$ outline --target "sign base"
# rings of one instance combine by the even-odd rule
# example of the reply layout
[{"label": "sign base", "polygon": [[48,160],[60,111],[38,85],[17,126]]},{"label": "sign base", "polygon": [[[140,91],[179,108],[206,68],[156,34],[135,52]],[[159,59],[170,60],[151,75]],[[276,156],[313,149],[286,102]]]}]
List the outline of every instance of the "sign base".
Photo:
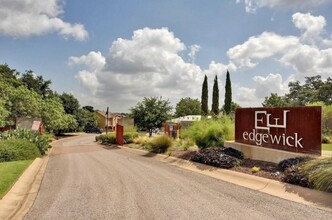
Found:
[{"label": "sign base", "polygon": [[320,155],[309,154],[290,152],[288,151],[278,150],[270,148],[264,148],[264,147],[245,144],[232,141],[225,141],[224,146],[226,147],[230,147],[238,150],[244,153],[244,157],[249,159],[265,161],[269,162],[278,163],[283,160],[286,159],[297,157],[311,157],[316,158],[320,156]]}]

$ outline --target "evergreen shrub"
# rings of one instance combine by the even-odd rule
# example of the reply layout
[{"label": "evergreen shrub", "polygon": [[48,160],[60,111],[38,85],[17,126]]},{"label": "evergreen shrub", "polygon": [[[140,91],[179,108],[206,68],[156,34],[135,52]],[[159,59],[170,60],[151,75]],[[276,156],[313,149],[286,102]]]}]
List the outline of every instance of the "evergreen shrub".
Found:
[{"label": "evergreen shrub", "polygon": [[49,147],[50,149],[50,140],[49,136],[45,135],[40,135],[39,132],[37,132],[25,129],[15,129],[17,130],[8,131],[1,133],[0,134],[0,139],[6,140],[9,139],[24,139],[29,141],[29,142],[35,144],[38,149],[41,155],[45,155],[46,152]]},{"label": "evergreen shrub", "polygon": [[31,160],[41,156],[41,155],[38,149],[35,144],[32,143],[25,139],[20,139],[16,138],[18,139],[12,139],[0,140],[0,162],[14,161],[23,160]]}]

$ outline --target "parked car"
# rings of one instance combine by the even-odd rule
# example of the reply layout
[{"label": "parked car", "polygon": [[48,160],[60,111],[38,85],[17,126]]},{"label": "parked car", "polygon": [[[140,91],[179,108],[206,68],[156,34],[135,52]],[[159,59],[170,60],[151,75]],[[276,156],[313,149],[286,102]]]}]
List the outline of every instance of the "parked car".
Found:
[{"label": "parked car", "polygon": [[88,133],[95,133],[102,134],[103,133],[103,129],[96,127],[89,127],[85,129],[85,132]]}]

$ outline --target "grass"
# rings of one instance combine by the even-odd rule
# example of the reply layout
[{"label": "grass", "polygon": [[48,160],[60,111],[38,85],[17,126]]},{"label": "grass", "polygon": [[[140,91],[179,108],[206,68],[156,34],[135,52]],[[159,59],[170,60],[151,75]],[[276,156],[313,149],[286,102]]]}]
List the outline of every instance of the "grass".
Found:
[{"label": "grass", "polygon": [[327,151],[332,151],[332,144],[322,144],[322,150]]},{"label": "grass", "polygon": [[6,194],[18,179],[21,175],[32,162],[34,160],[22,160],[24,161],[20,161],[6,162],[0,163],[0,200]]}]

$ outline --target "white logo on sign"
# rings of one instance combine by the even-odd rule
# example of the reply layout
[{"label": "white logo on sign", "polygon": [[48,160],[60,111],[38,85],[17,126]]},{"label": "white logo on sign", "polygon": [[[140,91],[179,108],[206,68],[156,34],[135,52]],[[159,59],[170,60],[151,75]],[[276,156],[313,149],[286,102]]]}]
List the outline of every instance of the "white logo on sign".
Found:
[{"label": "white logo on sign", "polygon": [[[271,118],[271,115],[273,114],[267,114],[267,111],[255,111],[255,129],[261,129],[266,130],[269,132],[270,132],[270,128],[286,128],[287,116],[287,112],[288,114],[289,110],[284,110],[283,113],[283,122],[281,123],[279,122],[280,118]],[[262,126],[258,125],[259,123],[264,124],[266,124],[266,126]],[[271,121],[273,121],[275,122],[271,124]],[[260,117],[259,117],[260,115],[264,115]]]}]

